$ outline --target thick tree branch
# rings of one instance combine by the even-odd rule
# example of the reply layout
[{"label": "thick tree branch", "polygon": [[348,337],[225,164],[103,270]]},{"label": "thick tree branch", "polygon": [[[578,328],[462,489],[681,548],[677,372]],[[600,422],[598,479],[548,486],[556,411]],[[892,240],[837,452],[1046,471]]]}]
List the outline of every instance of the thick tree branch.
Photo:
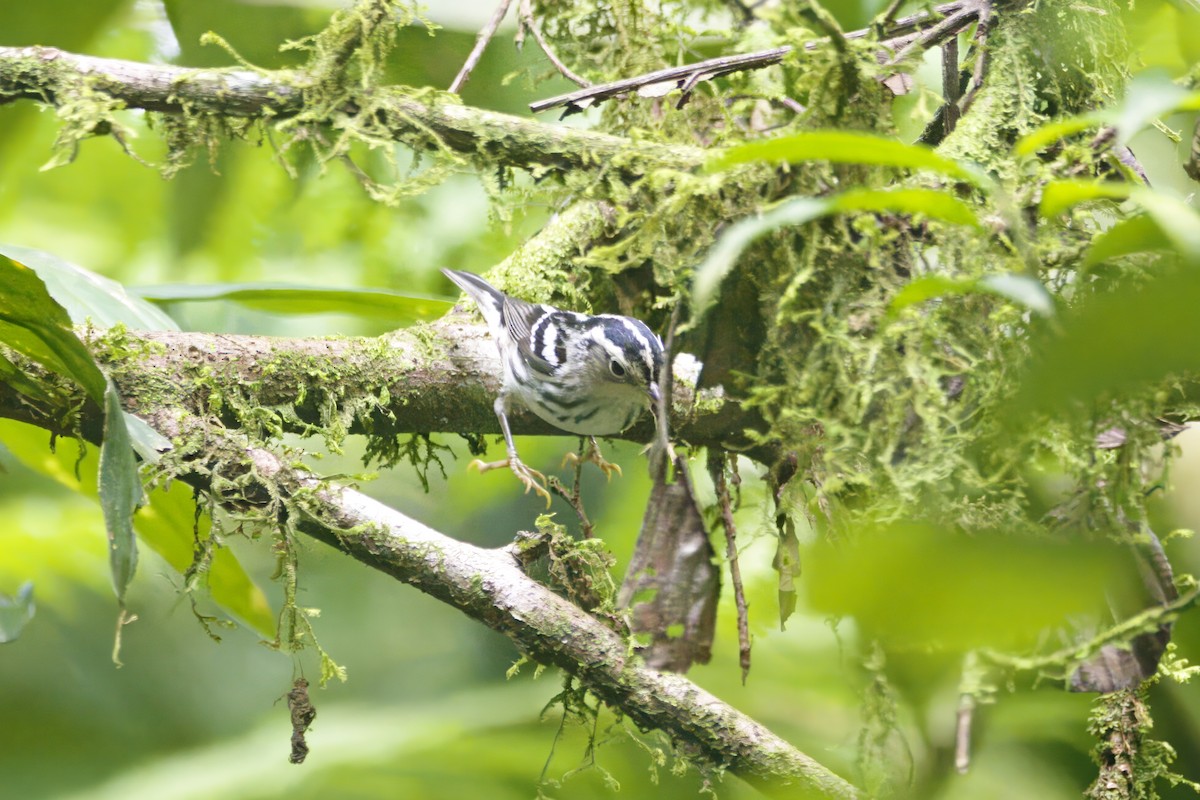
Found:
[{"label": "thick tree branch", "polygon": [[[629,642],[577,607],[527,576],[521,569],[515,547],[487,550],[450,538],[354,490],[335,486],[293,466],[245,435],[182,409],[170,396],[152,402],[145,397],[129,406],[154,428],[176,443],[188,443],[172,455],[174,474],[241,514],[256,510],[276,524],[293,527],[456,608],[509,637],[523,651],[539,662],[556,665],[575,676],[594,694],[644,728],[664,730],[684,753],[730,771],[772,793],[843,798],[858,797],[852,786],[757,723],[680,676],[652,671],[633,655]],[[155,374],[160,387],[188,380],[189,363],[223,363],[228,380],[265,380],[254,390],[273,393],[258,357],[289,347],[326,360],[337,342],[312,339],[290,344],[259,339],[180,334],[148,336],[140,341],[161,343],[167,348],[141,364]],[[473,355],[483,336],[472,328],[459,328],[460,333],[443,332],[443,353],[449,367],[445,383],[471,376],[483,381],[485,372]],[[11,388],[0,382],[0,414],[28,420],[59,433],[51,417],[28,413],[31,406],[18,404]],[[444,400],[443,415],[453,416],[455,403]],[[100,428],[88,424],[91,438],[98,440]],[[190,354],[181,361],[173,359],[178,353]],[[124,373],[127,386],[135,373]],[[437,369],[421,373],[433,377]]]},{"label": "thick tree branch", "polygon": [[[295,116],[304,108],[308,74],[291,70],[194,69],[86,56],[46,47],[0,47],[0,104],[26,98],[53,104],[83,85],[131,108],[168,113],[210,112],[232,117],[278,120]],[[451,96],[434,93],[419,94],[408,87],[382,87],[374,98],[380,119],[395,140],[423,149],[432,146],[431,135],[443,146],[467,156],[486,155],[491,164],[571,170],[598,170],[613,166],[625,173],[641,174],[657,168],[689,169],[702,162],[702,152],[695,148],[634,142],[618,136],[554,125],[460,105]],[[358,110],[351,104],[335,113],[353,115]]]},{"label": "thick tree branch", "polygon": [[[384,436],[411,433],[500,433],[492,405],[500,380],[500,362],[487,328],[470,317],[397,331],[384,338],[281,338],[186,332],[126,332],[111,349],[123,355],[112,357],[104,334],[95,334],[92,345],[119,387],[128,409],[141,415],[166,406],[220,419],[225,426],[308,433],[316,429]],[[698,398],[691,386],[676,381],[672,429],[680,439],[698,444],[743,440],[745,430],[756,425],[755,417],[707,389]],[[517,435],[564,434],[526,411],[514,411],[509,418]],[[0,392],[0,416],[33,421],[33,409],[14,392]],[[649,415],[619,437],[646,443],[654,434]],[[82,411],[85,428],[100,424],[98,407]],[[47,420],[69,413],[67,405],[39,415]]]}]

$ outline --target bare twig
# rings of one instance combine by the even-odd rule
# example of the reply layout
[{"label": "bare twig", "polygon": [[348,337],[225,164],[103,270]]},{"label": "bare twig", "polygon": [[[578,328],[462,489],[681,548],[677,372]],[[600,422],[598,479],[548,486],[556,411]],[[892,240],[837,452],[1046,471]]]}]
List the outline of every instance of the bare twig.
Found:
[{"label": "bare twig", "polygon": [[889,0],[888,5],[876,17],[872,22],[872,26],[879,38],[885,38],[887,31],[899,9],[906,0]]},{"label": "bare twig", "polygon": [[1198,119],[1194,131],[1189,156],[1187,160],[1184,164],[1184,169],[1187,175],[1194,181],[1200,182],[1200,119]]},{"label": "bare twig", "polygon": [[579,521],[582,538],[588,539],[593,538],[594,529],[583,505],[581,491],[581,479],[583,467],[585,460],[583,451],[586,446],[585,439],[581,439],[581,454],[574,462],[574,473],[572,489],[568,490],[559,478],[553,475],[549,476],[547,482],[550,489],[566,501],[575,512]]},{"label": "bare twig", "polygon": [[992,10],[990,2],[985,2],[980,6],[975,34],[976,59],[967,93],[962,100],[960,106],[960,111],[964,114],[969,110],[984,82],[990,65],[990,56],[988,40],[992,15]]},{"label": "bare twig", "polygon": [[472,71],[477,65],[488,44],[499,27],[511,4],[512,0],[501,0],[487,24],[479,33],[473,48],[460,70],[448,88],[451,93],[459,93]]},{"label": "bare twig", "polygon": [[990,0],[965,0],[955,11],[924,31],[896,53],[887,63],[894,66],[918,49],[925,49],[939,45],[948,38],[957,34],[978,19],[983,8],[989,8]]},{"label": "bare twig", "polygon": [[[565,106],[565,114],[575,113],[600,102],[633,92],[659,96],[671,90],[694,87],[697,83],[740,71],[765,68],[781,62],[783,58],[794,50],[790,45],[773,49],[738,55],[719,57],[676,67],[667,68],[533,102],[529,105],[532,112],[536,113]],[[906,49],[920,39],[914,33],[933,26],[940,26],[953,17],[956,27],[951,26],[955,33],[970,24],[983,0],[959,0],[934,7],[932,12],[921,12],[898,19],[886,29],[891,38],[880,43],[884,50]],[[843,39],[848,40],[864,38],[873,33],[873,29],[869,27],[845,33]],[[804,48],[811,51],[826,45],[829,39],[805,43]]]},{"label": "bare twig", "polygon": [[522,34],[526,29],[533,35],[539,46],[549,61],[564,77],[582,87],[588,87],[592,86],[591,82],[578,75],[563,63],[545,38],[533,14],[531,0],[519,0],[518,13]]},{"label": "bare twig", "polygon": [[733,515],[731,498],[726,476],[727,464],[727,454],[718,447],[710,447],[708,453],[708,467],[715,487],[726,543],[726,553],[738,617],[739,656],[743,685],[747,679],[751,664],[751,646],[748,624],[748,609],[741,577],[736,538],[737,533]]},{"label": "bare twig", "polygon": [[598,102],[633,91],[639,91],[655,95],[664,94],[663,87],[674,84],[674,88],[679,88],[689,81],[694,85],[698,80],[706,80],[742,70],[763,68],[780,62],[793,48],[786,46],[770,50],[735,56],[716,58],[693,64],[659,70],[639,76],[588,88],[531,103],[529,108],[535,113],[562,106],[567,107],[567,113],[580,111]]},{"label": "bare twig", "polygon": [[957,37],[952,37],[945,42],[942,48],[942,84],[944,104],[943,109],[943,117],[944,135],[948,136],[955,129],[959,116],[958,100],[960,95],[959,56],[958,42]]},{"label": "bare twig", "polygon": [[970,762],[972,727],[973,719],[976,703],[974,696],[968,693],[961,694],[956,717],[955,746],[955,769],[960,774],[966,774],[969,768]]}]

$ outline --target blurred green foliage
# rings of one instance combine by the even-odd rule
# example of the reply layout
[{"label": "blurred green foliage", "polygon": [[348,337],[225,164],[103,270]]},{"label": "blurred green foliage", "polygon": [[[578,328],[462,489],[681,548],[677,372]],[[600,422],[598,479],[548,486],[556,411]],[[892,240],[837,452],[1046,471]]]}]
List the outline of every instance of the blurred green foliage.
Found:
[{"label": "blurred green foliage", "polygon": [[[318,713],[304,766],[287,764],[289,726],[283,696],[295,674],[318,668],[308,653],[292,659],[265,648],[282,597],[269,544],[252,533],[229,535],[210,568],[209,596],[184,592],[193,536],[211,536],[207,522],[192,520],[190,491],[179,485],[158,489],[136,520],[145,555],[126,602],[142,618],[124,629],[121,670],[110,662],[114,620],[103,522],[95,503],[95,455],[6,421],[0,440],[0,595],[15,596],[32,580],[38,612],[16,641],[0,648],[0,794],[30,798],[531,797],[541,777],[548,796],[607,797],[618,782],[627,796],[694,796],[706,779],[670,756],[658,764],[659,737],[635,741],[604,712],[593,766],[587,729],[538,712],[558,688],[558,675],[503,677],[518,655],[509,643],[435,601],[314,544],[300,545],[300,603],[321,606],[314,624],[324,647],[349,669],[350,682],[312,691]],[[805,550],[801,608],[779,632],[768,490],[747,468],[738,520],[745,540],[741,555],[756,644],[749,685],[739,682],[731,598],[723,596],[714,662],[691,677],[844,775],[861,773],[863,753],[880,752],[897,773],[877,778],[942,798],[1075,797],[1095,774],[1084,725],[1091,698],[1030,684],[979,711],[971,772],[949,777],[962,648],[1026,640],[1062,614],[1088,604],[1111,564],[1093,549],[1031,547],[1020,539],[948,540],[912,521],[863,532],[853,548]],[[351,174],[295,154],[291,179],[264,141],[236,141],[165,181],[103,138],[85,142],[73,164],[44,172],[58,123],[30,102],[0,106],[0,240],[49,252],[129,285],[293,283],[329,287],[328,299],[353,288],[449,298],[439,266],[482,271],[498,262],[550,212],[535,203],[489,210],[495,176],[459,176],[392,209],[370,201]],[[200,66],[230,64],[230,53],[198,40],[211,29],[251,64],[294,67],[300,56],[277,46],[321,29],[332,9],[321,2],[55,0],[0,5],[0,45],[45,44],[97,55]],[[1160,281],[1099,298],[1051,326],[1024,382],[1037,396],[1023,410],[1124,390],[1196,365],[1193,318],[1200,291],[1192,274],[1176,270]],[[485,545],[500,545],[532,521],[540,503],[513,492],[510,481],[465,473],[466,446],[457,440],[429,495],[408,466],[364,484],[367,491],[438,528]],[[401,322],[355,314],[287,316],[226,299],[170,307],[184,329],[293,335],[379,333]],[[445,88],[459,68],[493,3],[460,3],[471,15],[441,19],[445,30],[406,29],[388,67],[389,80]],[[466,103],[514,113],[569,84],[545,79],[535,47],[516,54],[504,29],[462,93]],[[589,472],[583,487],[595,526],[625,567],[650,487],[636,446],[613,445],[607,457],[626,465],[625,478],[607,484]],[[1125,13],[1134,67],[1157,66],[1176,79],[1200,59],[1192,16],[1184,4],[1141,2]],[[1186,199],[1152,205],[1096,258],[1097,270],[1116,255],[1166,251],[1190,255]],[[1190,778],[1200,760],[1200,687],[1163,684],[1151,690],[1158,735],[1173,743]],[[1183,196],[1190,190],[1177,169],[1187,149],[1150,129],[1131,140],[1157,188]],[[915,139],[928,119],[938,76],[923,67],[914,93],[895,102],[896,126],[906,142]],[[521,442],[522,456],[541,469],[555,470],[566,440]],[[120,112],[137,137],[131,149],[153,163],[163,147],[138,113]],[[866,25],[883,2],[828,3],[846,29]],[[325,473],[356,473],[362,466],[356,443],[316,464]],[[1181,653],[1200,654],[1200,624],[1193,613],[1175,627]],[[1197,524],[1156,497],[1148,504],[1158,529]],[[913,305],[990,285],[926,284]],[[886,656],[861,662],[855,648],[876,634],[893,644]],[[634,73],[646,51],[589,55]],[[1196,545],[1184,542],[1170,551],[1182,571],[1197,571]],[[714,787],[721,798],[753,796],[748,787],[728,778]],[[1104,195],[1100,189],[1067,198],[1054,215]],[[1163,120],[1172,129],[1190,131],[1192,112]],[[193,622],[231,612],[243,626]],[[1050,468],[1039,483],[1053,496],[1059,476]]]}]

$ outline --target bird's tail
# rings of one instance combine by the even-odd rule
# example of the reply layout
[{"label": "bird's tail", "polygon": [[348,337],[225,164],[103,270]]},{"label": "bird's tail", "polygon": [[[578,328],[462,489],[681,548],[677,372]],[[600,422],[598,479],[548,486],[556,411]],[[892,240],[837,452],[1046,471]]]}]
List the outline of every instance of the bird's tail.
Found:
[{"label": "bird's tail", "polygon": [[490,328],[497,331],[501,326],[502,310],[504,305],[505,295],[488,283],[482,278],[472,273],[442,268],[443,274],[459,287],[475,301]]}]

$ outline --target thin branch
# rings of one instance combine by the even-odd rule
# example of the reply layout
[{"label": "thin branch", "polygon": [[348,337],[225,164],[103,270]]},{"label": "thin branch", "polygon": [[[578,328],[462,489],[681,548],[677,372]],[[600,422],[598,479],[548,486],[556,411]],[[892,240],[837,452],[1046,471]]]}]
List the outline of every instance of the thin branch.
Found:
[{"label": "thin branch", "polygon": [[956,11],[926,30],[897,52],[886,64],[897,65],[918,49],[926,49],[937,46],[951,36],[955,36],[979,18],[983,9],[989,8],[990,0],[965,0]]},{"label": "thin branch", "polygon": [[506,15],[511,4],[512,0],[501,0],[487,24],[479,33],[473,48],[460,70],[448,88],[451,93],[459,93],[471,73],[478,63],[484,51]]},{"label": "thin branch", "polygon": [[751,646],[748,623],[748,609],[741,575],[736,541],[737,531],[733,516],[732,504],[726,474],[727,464],[725,451],[717,447],[709,448],[708,467],[715,487],[722,525],[726,541],[726,555],[729,566],[737,613],[739,644],[739,658],[743,684],[745,684],[751,665]]},{"label": "thin branch", "polygon": [[[574,113],[606,100],[633,92],[659,97],[672,89],[689,88],[704,80],[708,80],[739,71],[759,69],[778,64],[795,49],[790,45],[767,50],[737,55],[719,57],[676,67],[667,68],[533,102],[529,105],[532,112],[536,113],[559,107],[565,107],[565,114]],[[915,32],[944,23],[946,19],[955,18],[959,30],[967,26],[978,12],[974,6],[982,0],[960,0],[934,7],[933,12],[920,12],[897,20],[886,29],[891,38],[880,43],[886,51],[896,47],[906,48],[910,46]],[[860,39],[872,34],[871,27],[844,33],[844,40]],[[828,39],[805,43],[805,50],[812,51],[829,44]],[[961,14],[966,7],[971,9],[966,15]]]},{"label": "thin branch", "polygon": [[944,106],[943,117],[944,135],[948,136],[954,130],[960,114],[958,102],[960,96],[959,55],[958,41],[956,37],[950,37],[942,48],[942,83]]},{"label": "thin branch", "polygon": [[[582,472],[585,461],[585,447],[590,446],[590,441],[586,445],[581,438],[580,454],[574,461],[574,474],[572,488],[568,490],[561,480],[555,475],[548,476],[547,483],[551,491],[558,495],[572,507],[580,524],[580,532],[583,539],[591,539],[594,535],[594,528],[587,514],[582,500],[581,487]],[[564,463],[570,459],[570,453]]]},{"label": "thin branch", "polygon": [[960,106],[961,113],[965,114],[970,108],[983,85],[990,65],[990,53],[988,39],[991,24],[992,12],[990,3],[984,3],[980,8],[974,37],[976,52],[976,59],[967,93],[962,100]]},{"label": "thin branch", "polygon": [[790,45],[753,53],[716,58],[688,65],[662,69],[642,75],[588,88],[530,103],[530,110],[535,113],[562,106],[567,107],[567,113],[572,113],[608,99],[634,91],[655,96],[663,95],[672,88],[680,88],[688,83],[694,84],[700,80],[706,80],[739,71],[763,68],[780,62],[793,49]]},{"label": "thin branch", "polygon": [[976,706],[975,696],[965,693],[960,696],[960,700],[956,715],[955,742],[955,769],[960,774],[965,774],[969,771],[970,761],[973,718]]},{"label": "thin branch", "polygon": [[546,57],[551,63],[564,77],[582,87],[591,87],[591,82],[581,77],[567,67],[559,58],[544,36],[532,12],[531,0],[521,0],[518,9],[522,35],[526,29],[532,34]]}]

